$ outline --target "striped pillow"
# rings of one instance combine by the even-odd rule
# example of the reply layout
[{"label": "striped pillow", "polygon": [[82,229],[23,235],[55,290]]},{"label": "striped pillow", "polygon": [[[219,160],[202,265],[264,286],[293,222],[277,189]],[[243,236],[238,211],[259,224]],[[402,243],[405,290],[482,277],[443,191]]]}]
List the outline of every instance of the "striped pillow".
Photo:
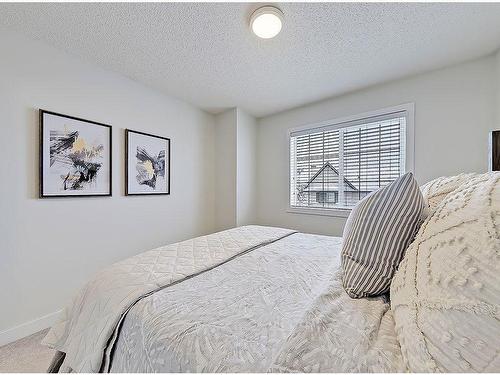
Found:
[{"label": "striped pillow", "polygon": [[352,211],[344,228],[342,254],[343,280],[343,287],[351,298],[359,298],[378,295],[389,291],[391,280],[407,248],[414,237],[421,223],[421,216],[425,207],[425,202],[418,185],[411,173],[407,173],[390,184],[372,193],[359,202]]}]

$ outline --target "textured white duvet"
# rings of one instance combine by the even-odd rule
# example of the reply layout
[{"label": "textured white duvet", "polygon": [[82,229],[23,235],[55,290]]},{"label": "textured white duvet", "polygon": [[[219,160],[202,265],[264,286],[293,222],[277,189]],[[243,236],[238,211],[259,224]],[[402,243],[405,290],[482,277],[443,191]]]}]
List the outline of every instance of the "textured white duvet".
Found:
[{"label": "textured white duvet", "polygon": [[86,286],[68,309],[65,319],[51,330],[44,342],[67,354],[60,371],[165,372],[243,372],[316,371],[329,372],[360,371],[364,372],[403,371],[401,356],[388,303],[382,298],[351,300],[342,288],[340,280],[340,238],[302,234],[276,228],[249,226],[234,229],[160,248],[123,261],[103,271]]},{"label": "textured white duvet", "polygon": [[248,253],[211,271],[162,290],[139,301],[129,312],[123,322],[112,357],[111,372],[352,372],[403,371],[399,346],[396,340],[393,321],[389,306],[383,298],[352,300],[342,289],[339,268],[341,238],[297,233]]},{"label": "textured white duvet", "polygon": [[71,304],[65,309],[61,321],[52,328],[44,339],[43,343],[66,354],[59,371],[98,372],[112,349],[113,341],[116,336],[118,324],[133,304],[142,298],[151,293],[221,264],[245,252],[292,234],[293,230],[258,226],[246,226],[192,239],[148,251],[116,263],[100,272],[82,288]]}]

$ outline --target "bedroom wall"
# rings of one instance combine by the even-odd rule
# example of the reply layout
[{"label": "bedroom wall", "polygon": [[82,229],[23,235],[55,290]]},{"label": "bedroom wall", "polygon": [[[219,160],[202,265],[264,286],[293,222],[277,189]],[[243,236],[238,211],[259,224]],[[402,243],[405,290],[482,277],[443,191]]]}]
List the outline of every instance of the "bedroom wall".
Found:
[{"label": "bedroom wall", "polygon": [[257,122],[255,118],[243,110],[238,107],[237,112],[237,226],[255,224],[257,212],[256,214],[257,185],[256,183],[257,175],[257,162],[256,158],[257,144]]},{"label": "bedroom wall", "polygon": [[222,230],[242,225],[253,224],[256,220],[256,195],[257,187],[256,183],[257,167],[256,158],[257,136],[257,122],[255,118],[240,108],[233,108],[215,116],[215,135],[216,161],[215,172],[216,206],[215,210],[216,214],[215,229]]},{"label": "bedroom wall", "polygon": [[215,228],[217,231],[235,227],[237,220],[237,193],[236,189],[237,177],[236,173],[237,169],[237,109],[233,108],[215,116],[215,148],[216,152],[215,163],[215,190],[217,193],[215,199]]},{"label": "bedroom wall", "polygon": [[[99,68],[43,44],[1,31],[0,48],[2,55],[0,62],[0,171],[1,175],[0,194],[0,299],[2,307],[0,314],[0,343],[32,333],[51,324],[55,318],[55,313],[66,305],[73,294],[94,272],[106,265],[145,250],[214,231],[214,117],[190,105],[162,94],[117,74]],[[38,107],[113,125],[113,196],[98,198],[74,198],[38,199]],[[125,127],[172,138],[171,196],[124,197],[124,131]]]},{"label": "bedroom wall", "polygon": [[258,126],[258,192],[257,196],[258,220],[260,224],[290,227],[307,232],[323,234],[341,235],[345,218],[287,213],[288,187],[288,166],[287,129],[411,102],[415,103],[415,175],[419,182],[423,183],[441,175],[451,175],[466,171],[486,172],[488,165],[488,132],[495,127],[495,110],[500,107],[495,101],[498,80],[495,80],[495,55],[481,59],[416,76],[395,81],[301,107],[260,119]]},{"label": "bedroom wall", "polygon": [[496,130],[500,130],[500,49],[496,54],[496,80],[495,78],[496,86],[496,115],[495,128]]}]

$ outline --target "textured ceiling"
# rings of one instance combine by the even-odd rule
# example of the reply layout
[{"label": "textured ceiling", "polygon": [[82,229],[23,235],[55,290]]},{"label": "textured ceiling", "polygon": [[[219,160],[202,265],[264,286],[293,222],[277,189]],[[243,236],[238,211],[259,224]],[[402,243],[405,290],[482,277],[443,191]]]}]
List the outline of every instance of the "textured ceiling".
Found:
[{"label": "textured ceiling", "polygon": [[247,20],[252,11],[262,4],[240,3],[49,3],[23,4],[2,3],[0,7],[0,25],[16,30],[154,87],[212,112],[216,112],[229,107],[238,106],[259,117],[318,100],[389,80],[445,66],[491,53],[500,47],[500,4],[426,3],[284,3],[279,4],[285,15],[284,28],[276,38],[262,41],[250,33]]}]

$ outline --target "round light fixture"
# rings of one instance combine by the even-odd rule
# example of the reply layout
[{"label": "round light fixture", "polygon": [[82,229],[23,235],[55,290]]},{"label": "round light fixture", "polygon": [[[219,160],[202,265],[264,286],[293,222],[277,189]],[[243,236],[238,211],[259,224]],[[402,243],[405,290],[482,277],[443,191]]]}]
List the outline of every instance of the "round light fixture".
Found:
[{"label": "round light fixture", "polygon": [[280,9],[272,6],[263,6],[254,11],[250,19],[250,25],[253,32],[259,37],[265,39],[269,39],[274,37],[281,31],[283,22],[283,14]]}]

